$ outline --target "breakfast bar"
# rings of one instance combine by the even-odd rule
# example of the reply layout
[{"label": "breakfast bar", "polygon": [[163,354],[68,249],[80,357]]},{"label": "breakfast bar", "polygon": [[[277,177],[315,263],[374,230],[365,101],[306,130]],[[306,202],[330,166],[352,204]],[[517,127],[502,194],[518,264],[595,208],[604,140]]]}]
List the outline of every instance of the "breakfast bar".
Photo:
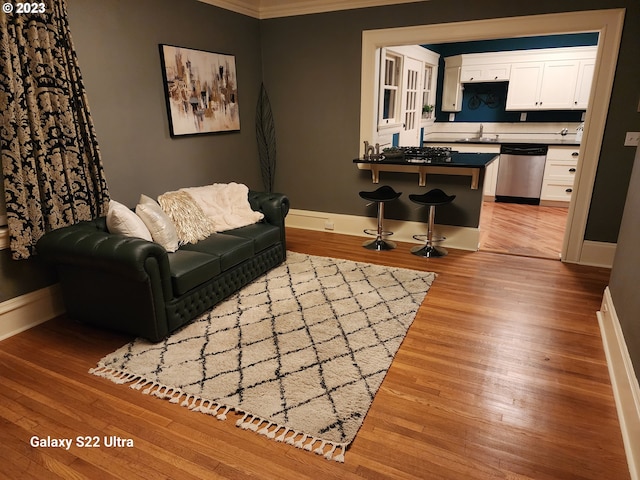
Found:
[{"label": "breakfast bar", "polygon": [[426,186],[426,178],[428,174],[471,176],[471,189],[479,189],[480,172],[499,157],[492,153],[462,153],[446,148],[422,147],[405,147],[392,154],[385,154],[375,157],[354,159],[353,161],[360,170],[371,170],[373,184],[379,183],[379,172],[394,172],[417,173],[419,177],[419,186]]}]

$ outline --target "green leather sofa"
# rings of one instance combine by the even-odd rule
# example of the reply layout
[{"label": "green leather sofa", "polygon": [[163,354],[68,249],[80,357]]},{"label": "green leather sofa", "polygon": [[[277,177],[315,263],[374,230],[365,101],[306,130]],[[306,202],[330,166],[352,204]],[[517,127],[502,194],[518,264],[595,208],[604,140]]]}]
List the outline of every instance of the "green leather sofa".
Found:
[{"label": "green leather sofa", "polygon": [[249,202],[252,209],[264,213],[264,220],[252,225],[214,234],[195,244],[184,245],[175,252],[169,253],[160,245],[143,239],[108,233],[104,217],[55,230],[44,235],[37,244],[38,255],[56,267],[68,316],[77,321],[130,334],[156,343],[286,259],[285,218],[289,210],[289,201],[286,195],[249,191]]}]

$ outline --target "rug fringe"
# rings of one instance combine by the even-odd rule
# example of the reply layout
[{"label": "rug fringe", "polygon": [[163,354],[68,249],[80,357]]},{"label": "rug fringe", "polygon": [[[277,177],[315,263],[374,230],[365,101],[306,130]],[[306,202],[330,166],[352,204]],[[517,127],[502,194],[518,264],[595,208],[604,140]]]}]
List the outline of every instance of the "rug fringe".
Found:
[{"label": "rug fringe", "polygon": [[[243,417],[236,421],[236,426],[245,430],[249,430],[278,442],[282,442],[307,451],[313,452],[327,459],[344,463],[345,452],[349,445],[348,443],[337,443],[324,440],[273,422],[247,412],[241,411],[232,406],[222,404],[185,392],[178,388],[165,385],[125,371],[99,365],[89,370],[89,373],[109,380],[117,384],[125,384],[130,383],[130,388],[137,390],[146,395],[151,395],[189,409],[195,412],[199,412],[213,416],[222,421],[226,420],[229,411],[234,411]],[[314,445],[319,441],[320,445],[314,449]],[[335,454],[339,448],[339,453]]]}]

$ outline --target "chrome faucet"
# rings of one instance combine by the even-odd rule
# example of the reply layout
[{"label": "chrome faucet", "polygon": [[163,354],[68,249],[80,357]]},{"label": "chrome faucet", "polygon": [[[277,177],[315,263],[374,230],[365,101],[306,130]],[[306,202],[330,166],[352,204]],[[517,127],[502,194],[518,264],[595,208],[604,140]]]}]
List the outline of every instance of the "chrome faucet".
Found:
[{"label": "chrome faucet", "polygon": [[566,136],[568,132],[568,128],[564,128],[559,132],[561,136]]}]

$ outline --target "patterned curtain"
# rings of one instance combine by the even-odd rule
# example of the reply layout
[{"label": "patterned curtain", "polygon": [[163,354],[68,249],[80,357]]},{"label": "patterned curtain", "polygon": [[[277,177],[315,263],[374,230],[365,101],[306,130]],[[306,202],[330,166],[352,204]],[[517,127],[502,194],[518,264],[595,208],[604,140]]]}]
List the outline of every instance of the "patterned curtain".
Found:
[{"label": "patterned curtain", "polygon": [[89,220],[107,214],[109,196],[99,149],[75,52],[71,40],[64,0],[44,0],[45,11],[40,13],[0,13],[0,146],[11,247],[13,259],[27,258],[34,253],[37,240],[48,231],[85,220]]}]

